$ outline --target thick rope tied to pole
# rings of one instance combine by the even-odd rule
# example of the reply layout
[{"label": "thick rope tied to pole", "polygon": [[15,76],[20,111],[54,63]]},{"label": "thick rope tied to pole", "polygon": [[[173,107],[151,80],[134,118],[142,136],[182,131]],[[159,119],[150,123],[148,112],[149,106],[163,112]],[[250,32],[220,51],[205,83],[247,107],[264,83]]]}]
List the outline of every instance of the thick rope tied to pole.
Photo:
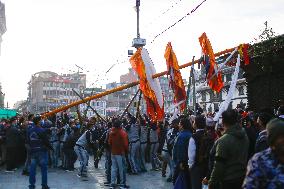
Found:
[{"label": "thick rope tied to pole", "polygon": [[[66,110],[70,108],[94,99],[100,98],[107,95],[123,90],[129,88],[133,87],[139,84],[139,81],[136,81],[131,83],[119,86],[119,87],[108,90],[105,91],[92,96],[87,97],[81,100],[76,101],[65,106],[60,107],[44,114],[43,113],[42,117],[48,117],[52,115]],[[234,48],[227,49],[222,51],[215,54],[215,57],[230,53],[235,50],[235,46]],[[199,60],[195,60],[194,62],[190,62],[182,65],[178,67],[181,69],[188,67],[199,62]],[[153,78],[157,78],[163,76],[167,74],[167,71],[163,71],[165,72],[158,73],[152,76]]]}]

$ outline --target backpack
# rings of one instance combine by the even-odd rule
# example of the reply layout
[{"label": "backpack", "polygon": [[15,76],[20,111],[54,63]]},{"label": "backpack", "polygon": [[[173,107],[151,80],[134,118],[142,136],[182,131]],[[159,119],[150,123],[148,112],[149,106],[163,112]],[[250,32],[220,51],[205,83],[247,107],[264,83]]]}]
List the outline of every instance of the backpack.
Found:
[{"label": "backpack", "polygon": [[214,138],[210,132],[205,131],[201,137],[199,142],[199,146],[196,153],[196,164],[207,164],[209,159],[210,151],[214,143]]}]

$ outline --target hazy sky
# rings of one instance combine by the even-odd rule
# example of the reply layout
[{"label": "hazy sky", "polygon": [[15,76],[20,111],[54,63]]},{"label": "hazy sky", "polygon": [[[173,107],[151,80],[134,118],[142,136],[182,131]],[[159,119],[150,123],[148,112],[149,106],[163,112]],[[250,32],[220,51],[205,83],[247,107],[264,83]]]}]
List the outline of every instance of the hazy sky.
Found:
[{"label": "hazy sky", "polygon": [[[31,74],[41,71],[49,70],[59,73],[71,73],[77,70],[75,64],[84,68],[87,74],[88,88],[99,76],[99,80],[92,86],[100,86],[106,83],[119,80],[119,75],[126,73],[131,65],[127,61],[127,50],[131,48],[132,39],[136,36],[136,23],[135,0],[1,0],[6,6],[7,31],[3,36],[3,41],[1,46],[0,67],[0,79],[6,98],[11,107],[16,101],[26,99],[28,93],[27,89]],[[166,69],[164,58],[164,52],[167,42],[171,41],[178,58],[180,65],[189,62],[193,55],[200,56],[201,51],[197,38],[205,31],[211,42],[215,52],[236,46],[244,42],[250,42],[260,34],[264,27],[263,23],[267,20],[269,25],[278,34],[284,34],[284,9],[284,0],[207,0],[197,11],[157,39],[154,43],[149,45],[154,36],[179,19],[201,2],[201,0],[141,0],[141,37],[146,38],[148,43],[147,48],[158,72]],[[107,75],[104,74],[113,64],[119,62]],[[189,69],[184,69],[182,73],[184,77],[188,77]]]}]

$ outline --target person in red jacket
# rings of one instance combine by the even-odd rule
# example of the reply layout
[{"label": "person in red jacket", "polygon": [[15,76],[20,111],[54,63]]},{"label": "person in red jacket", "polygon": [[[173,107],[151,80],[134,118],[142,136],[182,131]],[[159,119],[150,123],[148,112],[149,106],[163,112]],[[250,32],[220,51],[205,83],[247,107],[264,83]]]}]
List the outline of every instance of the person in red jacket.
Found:
[{"label": "person in red jacket", "polygon": [[125,162],[126,162],[125,157],[125,155],[128,150],[128,138],[127,134],[121,127],[121,123],[119,119],[114,119],[113,122],[113,126],[109,134],[109,137],[108,142],[110,146],[111,152],[112,167],[111,168],[111,185],[110,189],[115,188],[117,179],[118,177],[117,173],[119,174],[120,182],[120,188],[127,188],[126,183]]}]

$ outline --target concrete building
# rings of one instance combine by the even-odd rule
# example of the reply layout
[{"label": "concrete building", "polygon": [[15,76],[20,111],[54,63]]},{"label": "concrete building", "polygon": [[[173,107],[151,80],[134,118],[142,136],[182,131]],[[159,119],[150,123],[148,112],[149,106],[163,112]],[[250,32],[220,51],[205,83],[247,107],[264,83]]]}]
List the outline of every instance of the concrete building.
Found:
[{"label": "concrete building", "polygon": [[[106,99],[107,103],[107,115],[112,115],[117,114],[123,112],[139,88],[139,84],[137,86],[127,89],[108,95]],[[170,87],[169,86],[169,82],[167,77],[163,76],[158,78],[159,79],[163,94],[164,98],[164,106],[165,112],[171,112],[170,107],[173,106],[174,102],[174,98],[173,93]],[[124,84],[127,84],[138,80],[138,78],[136,74],[133,70],[134,69],[130,68],[128,73],[120,76],[120,83],[115,83],[117,82],[107,84],[105,89],[111,89],[120,86]],[[137,109],[137,103],[139,100],[139,96],[138,94],[136,98],[129,108],[129,112],[133,114],[136,113]],[[146,104],[142,95],[142,99],[140,102],[140,106],[141,104],[140,110],[142,113],[146,113]],[[185,79],[184,82],[187,89],[187,83]]]},{"label": "concrete building", "polygon": [[[138,87],[133,87],[127,89],[110,94],[106,96],[106,114],[109,116],[113,115],[117,115],[123,112],[126,108],[129,103],[137,91],[138,89]],[[118,87],[127,83],[118,83],[114,82],[106,85],[106,88],[107,90]],[[132,103],[128,110],[131,113],[135,113],[135,103]]]},{"label": "concrete building", "polygon": [[131,68],[129,68],[128,71],[129,72],[125,74],[120,76],[120,83],[129,83],[134,82],[138,80],[138,77],[135,71]]},{"label": "concrete building", "polygon": [[51,110],[58,107],[75,101],[80,98],[71,90],[73,89],[80,93],[82,91],[86,88],[86,75],[77,73],[71,74],[64,74],[60,75],[56,73],[48,71],[41,71],[43,72],[38,72],[32,75],[31,79],[28,84],[28,90],[29,92],[27,101],[28,105],[28,111],[33,112],[39,113]]},{"label": "concrete building", "polygon": [[[221,103],[221,102],[225,100],[231,83],[233,72],[234,74],[235,67],[226,66],[222,71],[222,77],[224,84],[224,86],[220,93],[213,92],[209,87],[210,86],[206,85],[199,90],[196,94],[197,98],[197,103],[199,103],[202,109],[207,111],[208,112],[214,112],[214,110],[218,109]],[[247,103],[247,90],[246,81],[244,77],[243,76],[244,71],[240,68],[236,87],[232,101],[230,104],[229,108],[236,108],[238,104],[244,107]],[[201,71],[197,72],[198,78],[196,83],[196,87],[197,86],[205,81],[205,75],[206,75],[204,67],[202,65]],[[221,62],[221,60],[220,60],[216,62]],[[190,104],[192,105],[192,100]]]}]

